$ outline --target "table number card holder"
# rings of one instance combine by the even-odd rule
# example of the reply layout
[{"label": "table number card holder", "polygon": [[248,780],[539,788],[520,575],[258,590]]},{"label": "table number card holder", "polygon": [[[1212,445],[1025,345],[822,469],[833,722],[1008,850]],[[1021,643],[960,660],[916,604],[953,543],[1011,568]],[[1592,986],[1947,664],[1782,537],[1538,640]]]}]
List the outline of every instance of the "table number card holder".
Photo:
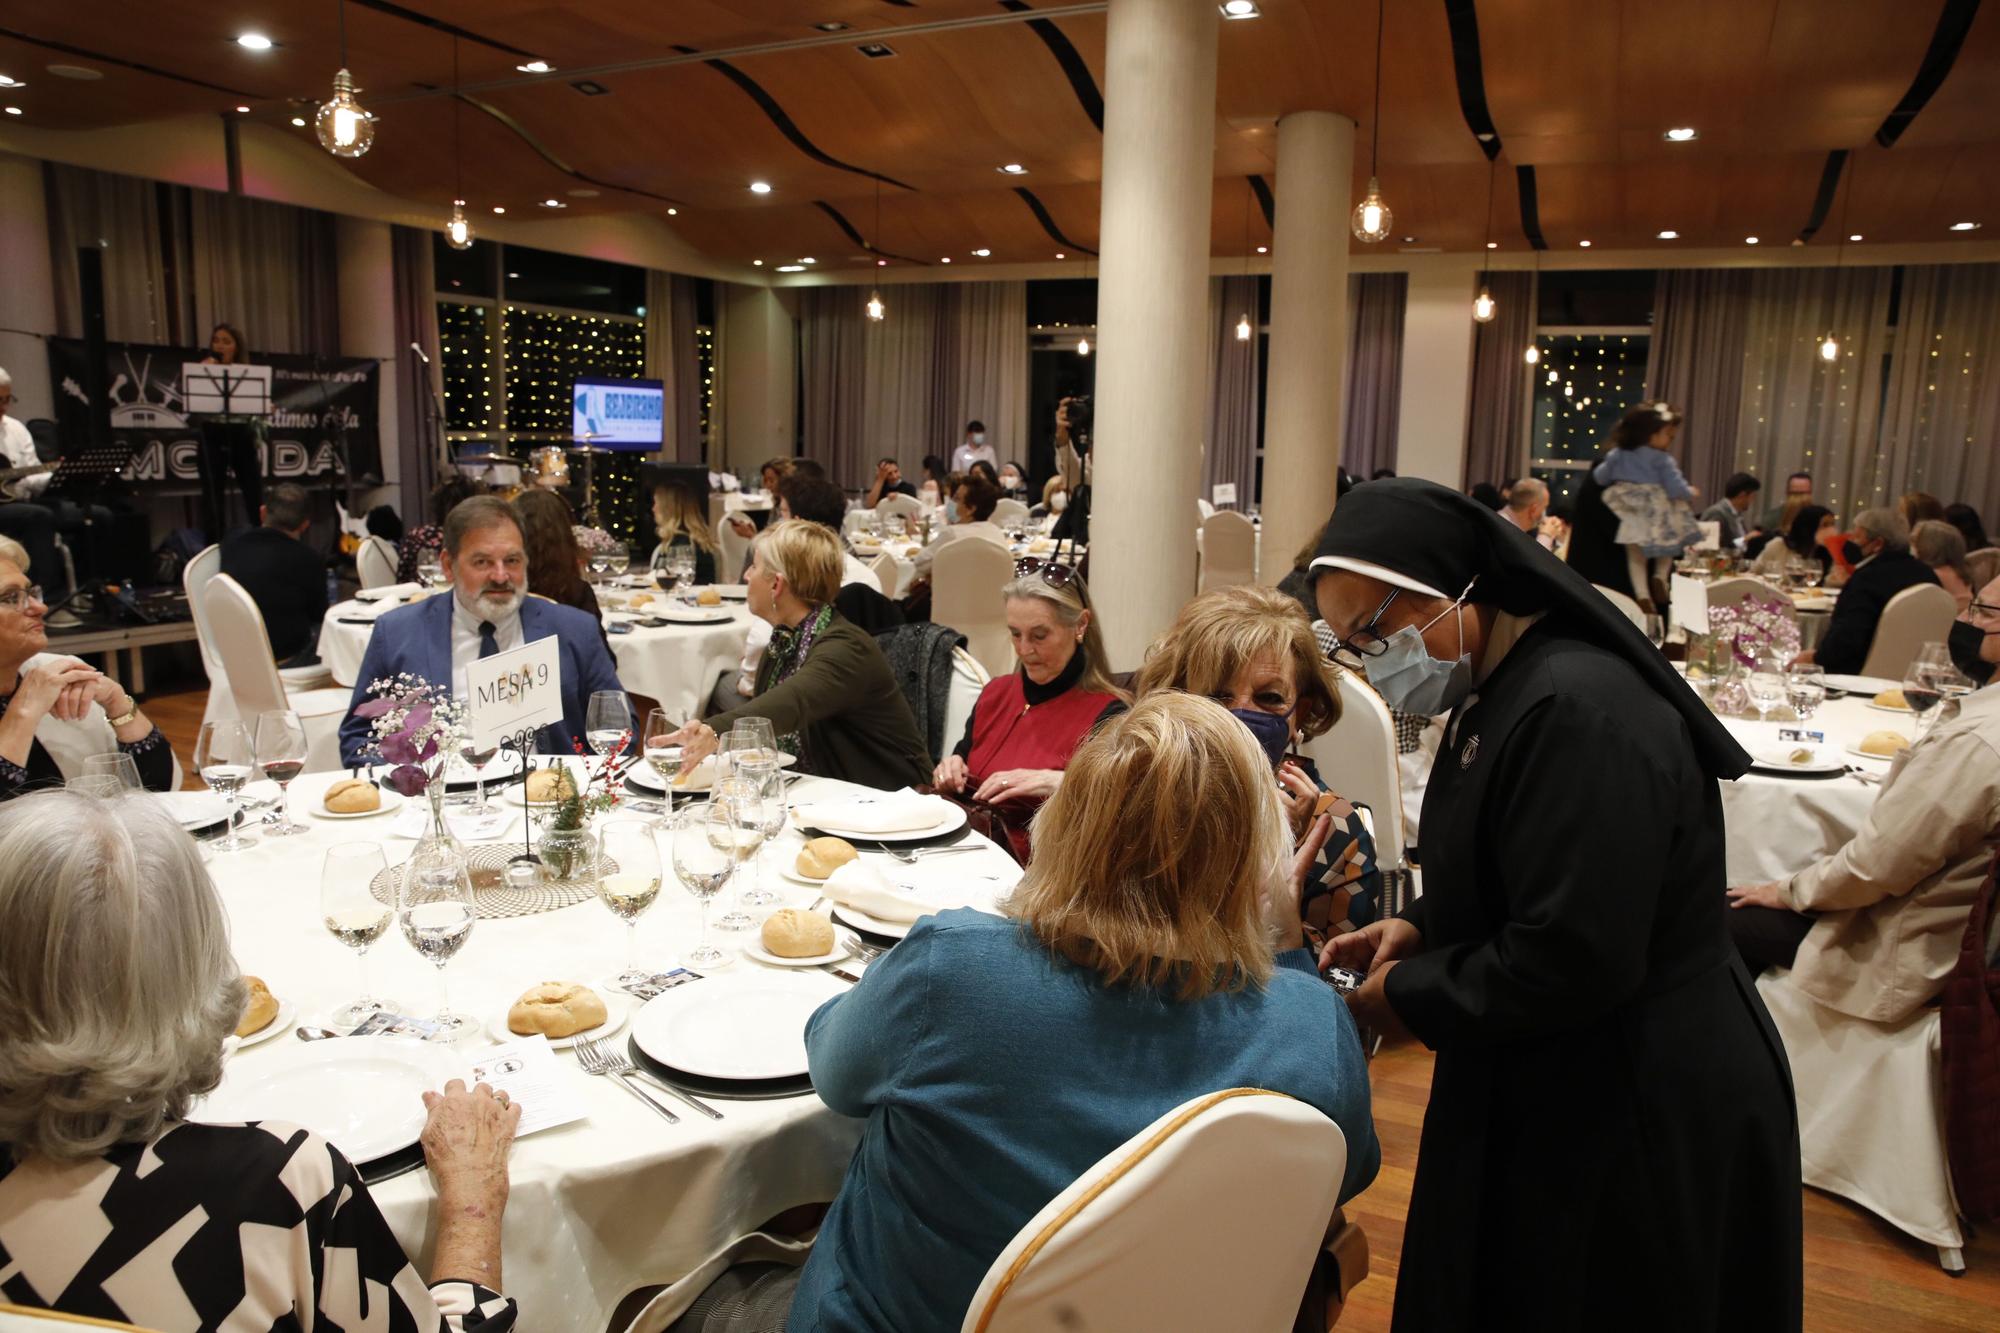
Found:
[{"label": "table number card holder", "polygon": [[510,740],[517,746],[523,763],[524,854],[511,859],[510,863],[540,863],[532,848],[531,809],[527,782],[536,736],[542,726],[563,720],[560,652],[558,639],[551,635],[480,660],[467,669],[467,732],[474,747],[485,748]]}]

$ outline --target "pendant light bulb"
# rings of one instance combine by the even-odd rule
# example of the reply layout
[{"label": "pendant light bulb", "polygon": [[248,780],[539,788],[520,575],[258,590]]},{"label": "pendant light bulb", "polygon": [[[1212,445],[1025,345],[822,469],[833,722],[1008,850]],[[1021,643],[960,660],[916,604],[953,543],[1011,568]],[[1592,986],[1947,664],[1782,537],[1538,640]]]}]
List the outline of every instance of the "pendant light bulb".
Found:
[{"label": "pendant light bulb", "polygon": [[1250,318],[1246,311],[1239,319],[1235,327],[1235,336],[1239,342],[1251,342],[1253,335],[1253,328]]},{"label": "pendant light bulb", "polygon": [[455,200],[451,216],[444,229],[444,233],[447,244],[455,250],[463,251],[471,248],[473,241],[473,233],[464,212],[464,200]]},{"label": "pendant light bulb", "polygon": [[1473,306],[1473,317],[1478,323],[1489,323],[1494,319],[1497,307],[1487,288],[1483,285]]},{"label": "pendant light bulb", "polygon": [[1091,353],[1091,345],[1087,336],[1083,336],[1078,339],[1076,350],[1078,355],[1082,357],[1088,357]]},{"label": "pendant light bulb", "polygon": [[1839,342],[1829,333],[1819,345],[1818,349],[1821,360],[1831,363],[1838,359],[1840,352]]},{"label": "pendant light bulb", "polygon": [[375,131],[374,118],[357,102],[351,73],[343,67],[335,74],[332,96],[320,105],[315,118],[315,133],[324,149],[337,157],[356,158],[365,154],[372,145]]},{"label": "pendant light bulb", "polygon": [[1526,364],[1531,367],[1538,364],[1541,356],[1538,346],[1531,344],[1524,351],[1524,359]]},{"label": "pendant light bulb", "polygon": [[867,302],[865,307],[867,318],[872,321],[879,322],[885,320],[886,306],[876,291],[871,291],[871,295]]},{"label": "pendant light bulb", "polygon": [[1388,237],[1393,223],[1393,213],[1383,199],[1377,179],[1371,175],[1364,199],[1352,210],[1351,221],[1353,234],[1363,242],[1374,243],[1382,241]]}]

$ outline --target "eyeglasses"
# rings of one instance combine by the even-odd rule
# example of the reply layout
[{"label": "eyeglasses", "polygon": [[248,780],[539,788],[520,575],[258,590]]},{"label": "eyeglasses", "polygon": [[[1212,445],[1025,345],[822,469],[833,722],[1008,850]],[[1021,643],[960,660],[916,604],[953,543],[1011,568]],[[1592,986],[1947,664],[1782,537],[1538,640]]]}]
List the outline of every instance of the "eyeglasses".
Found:
[{"label": "eyeglasses", "polygon": [[1350,669],[1361,669],[1360,657],[1380,656],[1386,649],[1386,639],[1379,631],[1381,617],[1402,590],[1394,589],[1369,618],[1366,624],[1344,639],[1334,635],[1334,645],[1330,655],[1335,662]]},{"label": "eyeglasses", "polygon": [[1966,613],[1992,617],[2000,617],[2000,605],[1987,604],[1974,599],[1968,606]]},{"label": "eyeglasses", "polygon": [[1046,560],[1040,557],[1024,556],[1016,560],[1014,570],[1016,577],[1024,577],[1039,573],[1044,582],[1052,587],[1061,588],[1079,579],[1078,571],[1071,565],[1055,560]]},{"label": "eyeglasses", "polygon": [[44,602],[43,589],[36,584],[0,594],[0,608],[17,613],[23,611],[29,602]]}]

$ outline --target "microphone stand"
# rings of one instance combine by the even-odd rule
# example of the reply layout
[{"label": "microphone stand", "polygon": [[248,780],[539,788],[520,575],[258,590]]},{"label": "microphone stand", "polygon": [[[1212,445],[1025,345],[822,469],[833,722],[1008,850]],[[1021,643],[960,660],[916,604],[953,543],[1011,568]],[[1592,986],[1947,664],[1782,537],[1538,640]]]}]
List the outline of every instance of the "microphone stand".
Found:
[{"label": "microphone stand", "polygon": [[452,466],[447,437],[447,417],[440,390],[430,373],[431,361],[418,342],[413,341],[408,346],[421,364],[417,374],[424,383],[431,409],[429,416],[432,425],[434,464],[440,476]]}]

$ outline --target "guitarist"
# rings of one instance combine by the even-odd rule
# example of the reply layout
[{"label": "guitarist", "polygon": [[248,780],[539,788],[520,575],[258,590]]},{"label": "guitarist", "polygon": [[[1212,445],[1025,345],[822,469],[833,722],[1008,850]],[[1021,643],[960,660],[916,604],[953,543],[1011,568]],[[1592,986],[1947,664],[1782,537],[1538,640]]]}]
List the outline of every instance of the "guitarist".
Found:
[{"label": "guitarist", "polygon": [[[65,567],[57,553],[57,515],[46,505],[35,500],[50,483],[51,473],[18,479],[0,491],[0,534],[16,539],[28,552],[31,567],[44,577],[52,598],[59,594]],[[32,437],[24,424],[13,415],[13,382],[6,369],[0,369],[0,456],[0,467],[25,468],[40,464]]]}]

